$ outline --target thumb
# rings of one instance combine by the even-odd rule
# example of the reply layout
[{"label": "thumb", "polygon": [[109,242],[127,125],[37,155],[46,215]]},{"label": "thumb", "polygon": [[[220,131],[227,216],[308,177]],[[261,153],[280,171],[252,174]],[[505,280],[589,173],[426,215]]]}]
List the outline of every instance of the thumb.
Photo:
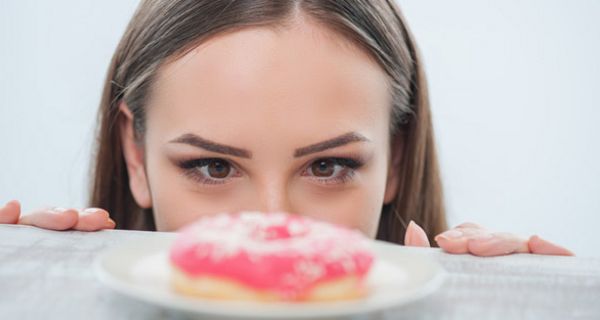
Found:
[{"label": "thumb", "polygon": [[551,255],[574,256],[574,253],[567,249],[561,246],[555,244],[543,239],[536,235],[531,236],[528,242],[528,246],[531,253],[538,254]]},{"label": "thumb", "polygon": [[430,243],[424,230],[413,221],[411,220],[408,225],[406,230],[404,242],[405,246],[428,247],[430,247]]},{"label": "thumb", "polygon": [[0,224],[16,224],[19,219],[21,211],[21,207],[19,201],[13,200],[8,202],[4,207],[0,207]]}]

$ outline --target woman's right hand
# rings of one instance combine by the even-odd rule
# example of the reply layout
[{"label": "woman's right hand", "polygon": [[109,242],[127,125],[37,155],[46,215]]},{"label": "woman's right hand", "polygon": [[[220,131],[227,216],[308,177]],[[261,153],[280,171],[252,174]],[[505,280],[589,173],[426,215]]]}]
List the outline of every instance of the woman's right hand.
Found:
[{"label": "woman's right hand", "polygon": [[9,202],[0,209],[0,224],[17,224],[28,225],[51,230],[64,230],[95,231],[105,229],[114,229],[116,225],[114,221],[110,218],[107,211],[99,208],[88,208],[83,210],[79,210],[72,208],[63,208],[57,207],[37,210],[27,215],[21,215],[21,206],[18,201],[14,200]]}]

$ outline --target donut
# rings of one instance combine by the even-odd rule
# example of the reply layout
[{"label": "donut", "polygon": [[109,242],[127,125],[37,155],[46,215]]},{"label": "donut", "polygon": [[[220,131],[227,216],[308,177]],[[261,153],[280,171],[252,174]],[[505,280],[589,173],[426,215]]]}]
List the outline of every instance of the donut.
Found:
[{"label": "donut", "polygon": [[359,231],[298,215],[285,213],[267,213],[247,211],[233,214],[223,213],[202,218],[180,230],[169,252],[171,271],[171,284],[175,291],[184,295],[203,298],[234,300],[275,301],[326,301],[356,299],[367,295],[366,277],[375,259],[368,239]]}]

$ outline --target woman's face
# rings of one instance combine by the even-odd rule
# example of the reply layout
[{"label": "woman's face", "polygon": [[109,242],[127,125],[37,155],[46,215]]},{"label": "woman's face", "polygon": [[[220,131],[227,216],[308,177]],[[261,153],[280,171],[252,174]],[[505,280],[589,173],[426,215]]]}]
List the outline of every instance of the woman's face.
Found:
[{"label": "woman's face", "polygon": [[123,139],[130,178],[130,186],[139,205],[153,208],[157,229],[161,231],[175,230],[201,216],[242,210],[285,211],[309,216],[359,229],[371,237],[375,236],[382,205],[395,197],[396,185],[388,176],[390,159],[388,128],[391,102],[385,73],[368,55],[336,34],[318,25],[306,22],[296,22],[292,27],[277,31],[269,28],[250,28],[213,37],[182,57],[164,64],[159,72],[147,109],[146,133],[143,146],[134,147],[130,119],[123,122],[127,129]]}]

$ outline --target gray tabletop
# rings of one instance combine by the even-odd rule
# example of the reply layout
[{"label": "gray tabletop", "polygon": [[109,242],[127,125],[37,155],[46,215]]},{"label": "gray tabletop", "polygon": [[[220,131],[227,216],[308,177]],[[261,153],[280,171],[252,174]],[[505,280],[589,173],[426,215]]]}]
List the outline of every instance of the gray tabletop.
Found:
[{"label": "gray tabletop", "polygon": [[[419,252],[430,256],[439,261],[449,274],[439,291],[424,299],[396,309],[372,315],[357,317],[363,319],[600,319],[600,258],[559,257],[532,255],[517,255],[489,258],[480,258],[467,255],[449,255],[437,249],[415,248]],[[94,259],[102,250],[135,239],[162,236],[157,232],[149,232],[110,230],[90,233],[72,231],[64,232],[49,231],[27,226],[0,225],[0,319],[188,319],[189,315],[131,299],[111,291],[96,280],[92,267]]]}]

